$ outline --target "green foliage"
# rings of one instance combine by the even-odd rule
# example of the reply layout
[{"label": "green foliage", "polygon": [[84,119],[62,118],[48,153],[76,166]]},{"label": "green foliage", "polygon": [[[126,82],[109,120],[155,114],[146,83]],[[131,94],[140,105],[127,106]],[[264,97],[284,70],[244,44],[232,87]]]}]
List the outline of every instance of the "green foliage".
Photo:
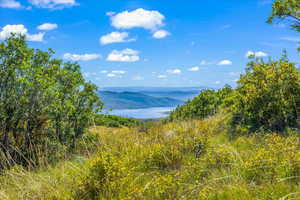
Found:
[{"label": "green foliage", "polygon": [[[155,125],[146,132],[140,132],[135,128],[118,128],[96,127],[90,129],[86,136],[94,138],[98,144],[98,150],[85,159],[80,156],[75,157],[71,162],[62,162],[56,166],[30,172],[18,167],[8,170],[0,176],[0,199],[82,199],[206,199],[245,200],[260,199],[265,200],[290,198],[299,200],[300,180],[300,145],[298,136],[290,136],[286,137],[275,134],[243,136],[239,137],[234,140],[229,140],[223,115],[218,115],[202,120],[192,120],[185,122],[177,122]],[[203,145],[201,153],[197,155],[198,143]]]},{"label": "green foliage", "polygon": [[180,106],[179,106],[173,111],[171,113],[167,120],[168,121],[182,120],[191,119],[202,119],[209,116],[216,114],[219,110],[221,106],[225,103],[225,99],[231,94],[232,90],[233,89],[229,86],[225,86],[224,88],[216,91],[212,90],[205,90],[201,92],[198,96],[191,100],[187,101],[184,105]]},{"label": "green foliage", "polygon": [[142,125],[142,122],[139,121],[131,118],[127,118],[118,116],[103,114],[96,114],[95,119],[95,125],[99,126],[116,127],[114,128],[127,127],[134,127]]},{"label": "green foliage", "polygon": [[300,1],[298,0],[275,0],[272,7],[272,12],[269,18],[268,19],[268,23],[273,23],[274,21],[274,19],[288,19],[292,22],[291,27],[295,29],[299,32],[300,30],[300,23],[299,25],[300,19],[300,12],[299,14],[300,6]]},{"label": "green foliage", "polygon": [[233,118],[231,123],[236,126],[248,127],[251,132],[259,130],[263,130],[280,132],[284,131],[287,127],[296,128],[299,126],[300,99],[300,72],[295,66],[295,64],[290,62],[284,58],[283,58],[278,61],[271,61],[266,63],[261,60],[257,60],[249,63],[245,74],[241,76],[240,80],[238,81],[238,85],[233,95],[233,104],[231,108]]},{"label": "green foliage", "polygon": [[[272,7],[272,12],[269,18],[268,19],[268,23],[274,23],[274,20],[278,19],[281,21],[285,20],[289,22],[292,29],[297,30],[295,31],[300,32],[300,0],[275,0]],[[298,51],[300,50],[300,47],[299,46]]]},{"label": "green foliage", "polygon": [[[72,63],[64,63],[60,60],[51,58],[54,52],[51,50],[44,52],[40,50],[35,50],[28,47],[23,36],[14,35],[0,44],[0,131],[1,149],[8,165],[15,163],[27,165],[29,164],[40,164],[41,152],[52,154],[58,149],[53,147],[53,152],[48,152],[53,144],[59,143],[63,145],[71,146],[75,144],[75,139],[81,136],[89,125],[95,112],[97,112],[101,109],[102,105],[96,93],[96,87],[92,84],[85,81],[80,72],[80,65]],[[3,159],[0,165],[4,165]]]}]

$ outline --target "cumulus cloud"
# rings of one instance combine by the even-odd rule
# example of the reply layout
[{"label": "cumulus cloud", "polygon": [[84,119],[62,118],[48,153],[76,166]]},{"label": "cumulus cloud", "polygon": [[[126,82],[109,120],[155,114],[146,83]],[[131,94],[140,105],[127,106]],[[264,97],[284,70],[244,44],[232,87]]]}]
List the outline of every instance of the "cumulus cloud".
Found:
[{"label": "cumulus cloud", "polygon": [[76,1],[74,0],[29,0],[29,1],[31,4],[41,8],[42,8],[59,9],[67,7],[71,7],[77,5]]},{"label": "cumulus cloud", "polygon": [[166,37],[171,34],[167,31],[165,30],[159,30],[155,32],[154,32],[152,36],[157,39],[161,39]]},{"label": "cumulus cloud", "polygon": [[190,68],[189,67],[188,71],[199,71],[200,68],[198,66],[195,66]]},{"label": "cumulus cloud", "polygon": [[53,30],[58,28],[58,25],[56,24],[49,23],[45,23],[40,25],[36,28],[39,30],[43,30],[46,31]]},{"label": "cumulus cloud", "polygon": [[121,29],[125,29],[138,28],[136,27],[143,28],[149,30],[156,30],[164,25],[163,21],[164,21],[165,17],[160,12],[153,10],[146,10],[142,8],[140,8],[130,12],[128,11],[121,12],[114,15],[111,15],[111,25],[116,28]]},{"label": "cumulus cloud", "polygon": [[248,51],[245,56],[246,58],[253,57],[266,57],[269,55],[267,53],[260,51],[256,52],[250,51]]},{"label": "cumulus cloud", "polygon": [[100,39],[100,43],[103,45],[109,44],[112,43],[121,43],[134,41],[137,39],[132,38],[128,38],[129,36],[130,35],[126,32],[114,32],[110,33],[101,37]]},{"label": "cumulus cloud", "polygon": [[177,74],[177,75],[181,74],[181,70],[179,69],[170,69],[166,71],[168,72],[167,73],[173,74]]},{"label": "cumulus cloud", "polygon": [[139,61],[139,52],[135,50],[127,48],[128,49],[120,50],[122,51],[114,50],[108,55],[106,60],[108,61],[119,62],[134,62]]},{"label": "cumulus cloud", "polygon": [[79,55],[81,54],[75,54],[65,53],[63,56],[63,58],[67,60],[78,61],[87,61],[97,59],[101,57],[101,55],[99,54],[85,54]]},{"label": "cumulus cloud", "polygon": [[18,1],[12,0],[0,0],[0,7],[7,8],[12,8],[16,9],[18,8],[22,8],[22,6]]},{"label": "cumulus cloud", "polygon": [[26,39],[29,41],[42,42],[45,33],[29,34],[27,29],[26,29],[24,25],[20,24],[16,25],[7,25],[3,27],[1,32],[0,33],[0,39],[4,40],[5,39],[11,36],[11,34],[18,34],[26,36]]},{"label": "cumulus cloud", "polygon": [[217,63],[219,64],[216,64],[220,66],[227,65],[232,65],[232,61],[228,60],[223,60]]}]

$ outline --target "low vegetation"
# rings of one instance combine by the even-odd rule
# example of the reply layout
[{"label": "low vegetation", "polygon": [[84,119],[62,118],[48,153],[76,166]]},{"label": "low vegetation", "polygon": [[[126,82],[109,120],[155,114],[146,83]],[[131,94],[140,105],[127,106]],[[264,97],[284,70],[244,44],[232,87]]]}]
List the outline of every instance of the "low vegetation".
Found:
[{"label": "low vegetation", "polygon": [[144,124],[140,121],[135,119],[122,117],[113,115],[105,114],[96,114],[95,117],[95,125],[100,126],[113,127],[117,128],[124,127],[132,127],[141,126]]},{"label": "low vegetation", "polygon": [[143,132],[136,128],[118,128],[96,127],[91,128],[86,137],[92,138],[93,141],[80,146],[85,153],[75,157],[70,161],[63,161],[57,165],[29,172],[17,166],[7,171],[1,176],[0,193],[0,199],[7,199],[250,199],[300,199],[300,157],[299,150],[300,144],[299,137],[296,132],[290,132],[289,136],[281,136],[275,133],[271,133],[266,135],[257,133],[250,136],[242,136],[233,140],[229,139],[227,126],[225,122],[228,116],[219,114],[202,120],[194,120],[183,122],[169,123],[162,125],[156,125]]}]

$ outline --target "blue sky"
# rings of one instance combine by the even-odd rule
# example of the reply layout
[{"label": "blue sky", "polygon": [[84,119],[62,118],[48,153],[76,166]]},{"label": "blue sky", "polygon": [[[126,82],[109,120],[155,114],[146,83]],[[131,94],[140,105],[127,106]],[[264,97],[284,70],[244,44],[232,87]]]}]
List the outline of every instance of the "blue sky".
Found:
[{"label": "blue sky", "polygon": [[218,88],[227,84],[234,85],[240,74],[244,70],[248,60],[245,55],[254,53],[257,57],[274,58],[280,57],[282,50],[286,49],[291,60],[298,61],[298,54],[296,50],[300,37],[286,25],[281,23],[270,25],[265,22],[271,10],[271,1],[264,0],[151,0],[46,0],[0,0],[0,40],[5,39],[10,32],[19,32],[26,34],[31,47],[38,48],[45,50],[51,48],[55,50],[55,57],[70,61],[78,61],[86,78],[100,87],[118,86],[206,86]]}]

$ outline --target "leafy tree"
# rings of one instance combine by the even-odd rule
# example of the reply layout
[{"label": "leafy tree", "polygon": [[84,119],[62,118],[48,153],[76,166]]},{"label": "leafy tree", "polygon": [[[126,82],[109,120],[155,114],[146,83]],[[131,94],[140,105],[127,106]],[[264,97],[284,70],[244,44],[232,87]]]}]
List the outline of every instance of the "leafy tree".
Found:
[{"label": "leafy tree", "polygon": [[269,23],[273,23],[274,19],[288,19],[292,25],[290,26],[298,31],[300,31],[300,0],[275,0],[272,7],[272,12],[268,20]]},{"label": "leafy tree", "polygon": [[0,140],[1,138],[0,146],[7,158],[11,158],[13,162],[22,163],[29,159],[34,161],[38,160],[36,153],[37,149],[46,147],[47,141],[57,142],[63,145],[71,146],[75,143],[75,139],[81,136],[86,128],[92,123],[95,113],[99,112],[102,107],[102,103],[97,95],[97,89],[95,85],[85,81],[80,71],[80,66],[75,63],[64,63],[60,60],[51,58],[54,52],[50,49],[46,52],[29,48],[26,43],[24,36],[14,35],[0,44]]},{"label": "leafy tree", "polygon": [[[268,23],[272,23],[271,24],[275,21],[273,20],[284,20],[288,21],[291,27],[292,28],[298,32],[300,32],[300,0],[275,0],[272,7],[272,12],[269,18],[268,19]],[[300,52],[300,47],[298,49]]]}]

